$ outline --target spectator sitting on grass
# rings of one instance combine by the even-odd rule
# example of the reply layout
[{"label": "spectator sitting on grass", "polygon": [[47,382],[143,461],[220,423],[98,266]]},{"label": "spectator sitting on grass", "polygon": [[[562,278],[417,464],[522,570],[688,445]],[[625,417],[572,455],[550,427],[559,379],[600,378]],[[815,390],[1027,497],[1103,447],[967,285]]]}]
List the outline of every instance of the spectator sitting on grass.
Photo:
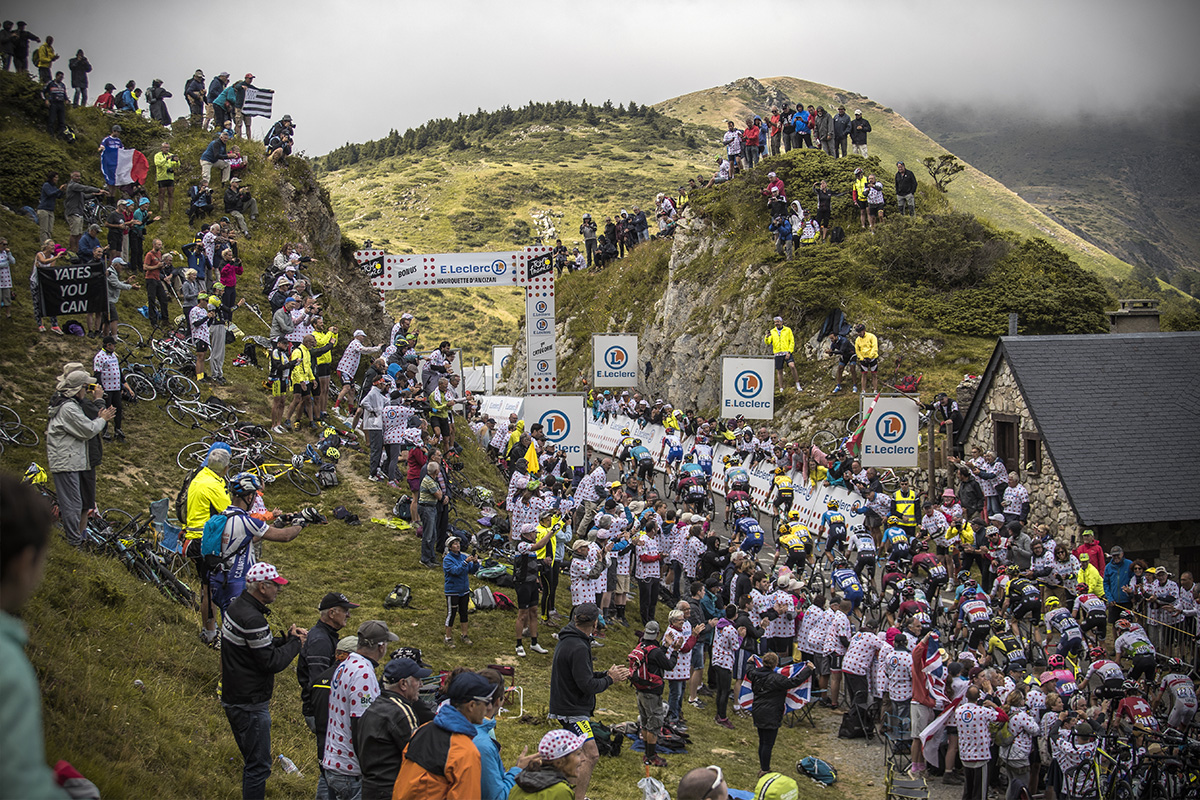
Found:
[{"label": "spectator sitting on grass", "polygon": [[713,188],[715,185],[726,182],[731,178],[731,165],[728,157],[723,157],[719,159],[719,166],[717,171],[706,185],[705,188]]}]

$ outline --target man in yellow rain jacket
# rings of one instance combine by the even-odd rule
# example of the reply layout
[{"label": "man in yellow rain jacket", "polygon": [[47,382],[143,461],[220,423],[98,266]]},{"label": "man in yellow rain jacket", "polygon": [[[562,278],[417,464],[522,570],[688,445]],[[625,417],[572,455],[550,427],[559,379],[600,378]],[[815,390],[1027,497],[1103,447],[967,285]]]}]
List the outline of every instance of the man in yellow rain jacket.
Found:
[{"label": "man in yellow rain jacket", "polygon": [[794,359],[795,342],[792,330],[783,324],[783,318],[777,315],[774,319],[774,327],[764,336],[764,341],[771,346],[775,361],[776,381],[776,386],[781,388],[784,383],[784,366],[790,366],[792,376],[797,392],[803,392],[802,386],[799,381]]}]

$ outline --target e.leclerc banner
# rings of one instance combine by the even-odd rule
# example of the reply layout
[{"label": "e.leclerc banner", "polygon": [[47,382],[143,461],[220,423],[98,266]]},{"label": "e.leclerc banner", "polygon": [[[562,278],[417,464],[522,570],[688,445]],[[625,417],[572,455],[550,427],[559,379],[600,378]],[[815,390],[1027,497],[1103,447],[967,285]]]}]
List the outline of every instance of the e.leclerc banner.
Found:
[{"label": "e.leclerc banner", "polygon": [[722,363],[721,417],[735,417],[739,414],[748,419],[773,419],[774,376],[773,357],[746,357],[724,356]]},{"label": "e.leclerc banner", "polygon": [[593,347],[592,370],[592,386],[597,387],[630,387],[638,384],[638,337],[634,335],[594,334],[592,338]]},{"label": "e.leclerc banner", "polygon": [[527,432],[536,423],[540,423],[543,427],[547,441],[554,443],[558,451],[565,456],[570,466],[583,466],[585,449],[587,443],[585,398],[581,395],[565,394],[561,395],[531,395],[524,398],[523,416]]},{"label": "e.leclerc banner", "polygon": [[[915,468],[918,464],[920,410],[916,402],[910,398],[901,396],[886,397],[880,396],[863,434],[860,459],[864,467],[904,467]],[[863,396],[862,413],[864,414],[871,398]]]},{"label": "e.leclerc banner", "polygon": [[100,262],[60,265],[49,269],[38,269],[37,274],[45,316],[59,316],[76,313],[101,313],[107,310],[107,300],[105,266]]},{"label": "e.leclerc banner", "polygon": [[514,347],[510,346],[492,346],[492,365],[497,379],[501,372],[507,365],[512,356]]}]

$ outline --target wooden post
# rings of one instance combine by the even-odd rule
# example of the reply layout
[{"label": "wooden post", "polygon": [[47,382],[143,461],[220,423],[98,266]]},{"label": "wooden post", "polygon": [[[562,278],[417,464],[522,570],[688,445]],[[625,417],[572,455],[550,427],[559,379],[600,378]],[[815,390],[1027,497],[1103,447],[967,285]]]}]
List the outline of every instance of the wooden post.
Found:
[{"label": "wooden post", "polygon": [[927,442],[928,440],[927,457],[927,499],[932,503],[935,490],[935,451],[934,447],[936,426],[935,425],[935,413],[930,413],[928,419]]},{"label": "wooden post", "polygon": [[944,454],[947,472],[947,484],[948,488],[957,489],[957,470],[952,468],[950,460],[953,454],[954,425],[952,420],[946,420],[946,438],[944,444]]}]

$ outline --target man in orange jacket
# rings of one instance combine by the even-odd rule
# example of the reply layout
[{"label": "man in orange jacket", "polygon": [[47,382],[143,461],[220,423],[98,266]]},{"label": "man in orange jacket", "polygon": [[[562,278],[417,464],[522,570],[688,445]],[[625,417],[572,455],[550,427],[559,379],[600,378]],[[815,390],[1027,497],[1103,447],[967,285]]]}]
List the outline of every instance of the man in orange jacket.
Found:
[{"label": "man in orange jacket", "polygon": [[433,721],[419,727],[404,750],[404,759],[393,790],[393,800],[477,800],[481,795],[481,758],[474,742],[477,729],[497,691],[502,691],[502,687],[494,687],[485,677],[473,672],[464,672],[454,677],[447,688],[449,703],[438,711]]}]

